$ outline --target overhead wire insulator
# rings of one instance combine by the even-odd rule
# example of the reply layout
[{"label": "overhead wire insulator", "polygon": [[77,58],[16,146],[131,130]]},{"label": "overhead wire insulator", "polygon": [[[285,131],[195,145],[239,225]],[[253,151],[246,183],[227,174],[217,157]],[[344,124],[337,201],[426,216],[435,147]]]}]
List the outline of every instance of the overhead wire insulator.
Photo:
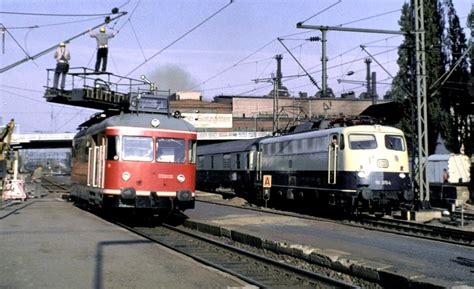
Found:
[{"label": "overhead wire insulator", "polygon": [[320,41],[321,41],[321,38],[318,36],[313,36],[315,37],[311,37],[305,40],[313,42]]}]

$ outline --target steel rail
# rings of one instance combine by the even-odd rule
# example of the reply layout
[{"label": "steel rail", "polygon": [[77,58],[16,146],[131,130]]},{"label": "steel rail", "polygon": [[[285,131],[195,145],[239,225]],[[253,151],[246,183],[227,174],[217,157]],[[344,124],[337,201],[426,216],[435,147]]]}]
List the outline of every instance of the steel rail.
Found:
[{"label": "steel rail", "polygon": [[322,285],[326,288],[360,288],[360,287],[310,271],[306,270],[278,261],[226,244],[205,237],[164,224],[155,228],[133,227],[120,223],[116,224],[143,237],[196,260],[197,261],[237,277],[253,285],[263,288],[289,288],[293,287],[302,288],[306,287],[311,288],[316,285]]}]

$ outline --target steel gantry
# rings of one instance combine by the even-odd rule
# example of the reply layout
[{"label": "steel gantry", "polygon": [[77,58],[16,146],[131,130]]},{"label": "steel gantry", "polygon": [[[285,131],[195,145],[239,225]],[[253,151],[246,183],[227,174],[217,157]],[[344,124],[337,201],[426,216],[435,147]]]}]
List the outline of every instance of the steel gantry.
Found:
[{"label": "steel gantry", "polygon": [[[390,30],[342,27],[338,26],[328,26],[306,25],[302,23],[297,23],[297,28],[317,30],[320,30],[326,41],[326,31],[332,31],[370,33],[404,35],[411,34],[415,36],[416,50],[416,70],[417,126],[417,138],[418,144],[417,157],[417,163],[414,164],[414,170],[417,189],[420,202],[429,202],[429,183],[427,177],[428,145],[428,130],[427,126],[428,118],[427,114],[426,65],[424,19],[423,0],[412,0],[412,4],[414,8],[415,16],[415,31],[409,33],[401,31]],[[322,61],[326,59],[326,50],[323,49]],[[326,71],[323,74],[325,78]]]}]

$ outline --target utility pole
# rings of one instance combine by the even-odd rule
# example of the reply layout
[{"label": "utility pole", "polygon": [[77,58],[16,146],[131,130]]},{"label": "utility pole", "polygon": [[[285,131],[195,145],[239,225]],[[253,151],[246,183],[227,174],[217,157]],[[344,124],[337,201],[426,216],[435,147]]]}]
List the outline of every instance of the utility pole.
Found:
[{"label": "utility pole", "polygon": [[327,54],[326,50],[327,38],[327,29],[322,28],[321,30],[320,28],[321,34],[322,34],[320,39],[320,37],[311,37],[307,40],[314,42],[315,41],[321,41],[322,47],[322,55],[321,60],[322,66],[321,87],[321,98],[323,98],[328,97],[327,76]]},{"label": "utility pole", "polygon": [[327,61],[326,50],[327,36],[326,38],[327,30],[322,29],[324,30],[321,30],[322,36],[321,40],[322,48],[322,94],[322,98],[327,97]]},{"label": "utility pole", "polygon": [[427,104],[426,63],[425,42],[424,19],[423,0],[414,0],[415,23],[416,63],[417,100],[417,110],[418,146],[418,173],[417,177],[420,200],[424,206],[424,202],[429,202],[429,183],[427,177],[428,142],[428,127]]},{"label": "utility pole", "polygon": [[278,86],[278,78],[272,73],[271,78],[266,78],[256,79],[252,80],[256,83],[263,82],[272,83],[273,85],[273,97],[272,118],[273,122],[272,129],[272,135],[276,135],[275,134],[278,129],[278,124],[279,120],[278,113],[278,95],[279,91]]},{"label": "utility pole", "polygon": [[279,90],[277,77],[274,77],[274,75],[272,75],[273,83],[274,87],[273,102],[273,129],[272,133],[274,136],[277,130],[278,130],[279,125],[278,108],[279,110],[278,99],[278,94]]},{"label": "utility pole", "polygon": [[4,25],[2,24],[0,24],[0,31],[2,34],[2,54],[5,54],[5,37],[6,29]]}]

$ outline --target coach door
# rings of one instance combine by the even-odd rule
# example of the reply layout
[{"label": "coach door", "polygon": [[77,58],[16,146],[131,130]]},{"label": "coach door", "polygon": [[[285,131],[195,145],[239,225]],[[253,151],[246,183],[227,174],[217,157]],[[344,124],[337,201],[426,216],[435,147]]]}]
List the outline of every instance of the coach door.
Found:
[{"label": "coach door", "polygon": [[328,155],[328,184],[336,184],[337,168],[337,162],[339,145],[338,136],[337,134],[332,134],[329,136]]},{"label": "coach door", "polygon": [[94,177],[95,182],[95,186],[98,187],[103,188],[104,184],[104,180],[105,156],[105,148],[106,140],[104,136],[99,136],[99,146],[96,146],[96,157],[95,161],[96,167],[96,171]]},{"label": "coach door", "polygon": [[88,149],[88,186],[97,187],[102,187],[103,183],[104,165],[105,141],[103,137],[99,138],[97,136],[92,138],[87,142],[89,142]]}]

